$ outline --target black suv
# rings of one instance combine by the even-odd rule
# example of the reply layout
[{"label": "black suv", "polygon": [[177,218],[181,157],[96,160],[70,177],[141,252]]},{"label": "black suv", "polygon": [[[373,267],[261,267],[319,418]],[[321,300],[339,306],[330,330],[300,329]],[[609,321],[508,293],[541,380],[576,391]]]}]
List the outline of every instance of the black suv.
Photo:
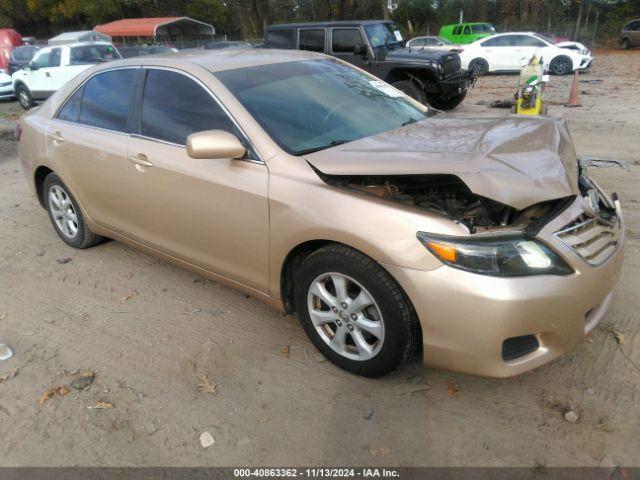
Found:
[{"label": "black suv", "polygon": [[405,43],[396,25],[389,21],[338,21],[328,22],[272,25],[266,28],[264,48],[295,49],[315,51],[331,55],[366,70],[424,104],[428,104],[438,109],[447,110],[455,108],[466,96],[467,88],[473,83],[474,78],[471,72],[462,72],[459,54],[452,52],[446,52],[417,48],[406,48]]}]

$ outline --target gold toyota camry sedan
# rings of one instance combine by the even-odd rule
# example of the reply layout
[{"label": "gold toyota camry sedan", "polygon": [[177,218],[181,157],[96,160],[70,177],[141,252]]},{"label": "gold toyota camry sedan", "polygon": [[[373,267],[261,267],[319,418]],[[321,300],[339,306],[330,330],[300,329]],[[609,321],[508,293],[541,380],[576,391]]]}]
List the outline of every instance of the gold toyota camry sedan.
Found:
[{"label": "gold toyota camry sedan", "polygon": [[603,192],[579,162],[565,124],[560,119],[511,115],[498,118],[437,115],[382,81],[339,60],[310,52],[244,49],[232,51],[185,53],[112,62],[85,71],[22,119],[18,128],[20,156],[29,185],[46,211],[59,238],[74,248],[92,247],[106,237],[120,241],[234,287],[287,312],[296,312],[311,341],[329,360],[348,371],[367,376],[383,376],[421,350],[425,365],[496,377],[516,375],[548,362],[582,341],[604,316],[620,272],[623,255],[623,224],[618,199]]}]

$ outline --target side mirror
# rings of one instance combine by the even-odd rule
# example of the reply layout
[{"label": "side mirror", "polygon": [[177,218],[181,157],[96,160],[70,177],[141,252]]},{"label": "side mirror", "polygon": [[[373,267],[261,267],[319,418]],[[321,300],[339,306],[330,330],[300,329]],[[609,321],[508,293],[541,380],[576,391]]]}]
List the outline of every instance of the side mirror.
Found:
[{"label": "side mirror", "polygon": [[187,139],[187,153],[191,158],[198,159],[236,159],[245,156],[246,150],[237,137],[231,133],[220,130],[209,130],[191,134]]},{"label": "side mirror", "polygon": [[353,53],[356,55],[365,55],[366,53],[366,46],[363,44],[356,44],[353,48]]},{"label": "side mirror", "polygon": [[37,64],[33,61],[29,62],[27,69],[28,68],[30,70],[38,70],[39,68]]}]

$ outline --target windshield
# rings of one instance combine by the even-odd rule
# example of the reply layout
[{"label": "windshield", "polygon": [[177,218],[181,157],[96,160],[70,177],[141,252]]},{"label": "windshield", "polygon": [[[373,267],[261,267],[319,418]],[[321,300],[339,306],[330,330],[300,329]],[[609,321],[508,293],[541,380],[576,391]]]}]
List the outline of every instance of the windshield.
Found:
[{"label": "windshield", "polygon": [[70,61],[71,65],[100,63],[122,58],[117,51],[112,45],[95,44],[91,45],[71,47]]},{"label": "windshield", "polygon": [[383,81],[334,60],[312,60],[308,61],[273,64],[215,72],[215,76],[224,84],[282,148],[290,154],[301,155],[394,129],[427,118],[427,109]]},{"label": "windshield", "polygon": [[26,62],[30,61],[33,57],[37,49],[36,47],[29,46],[25,47],[19,47],[15,48],[12,52],[12,56],[15,61],[19,61]]},{"label": "windshield", "polygon": [[386,22],[388,23],[369,24],[364,26],[365,32],[373,48],[381,46],[397,44],[403,41],[400,31],[395,24]]},{"label": "windshield", "polygon": [[490,24],[475,24],[471,26],[473,34],[474,33],[494,33],[496,32],[494,27]]}]

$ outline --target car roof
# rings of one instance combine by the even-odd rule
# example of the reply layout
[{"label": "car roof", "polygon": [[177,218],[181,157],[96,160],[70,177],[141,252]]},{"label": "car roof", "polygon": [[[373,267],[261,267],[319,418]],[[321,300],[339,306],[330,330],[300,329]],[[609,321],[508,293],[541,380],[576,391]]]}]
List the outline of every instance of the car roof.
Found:
[{"label": "car roof", "polygon": [[310,60],[330,59],[331,57],[318,53],[309,51],[276,49],[227,48],[215,50],[194,50],[174,52],[167,52],[147,57],[134,57],[127,59],[113,61],[99,65],[104,68],[112,68],[116,66],[137,66],[141,65],[156,66],[179,67],[199,66],[211,72],[263,65]]},{"label": "car roof", "polygon": [[38,50],[42,50],[58,48],[63,48],[67,47],[70,48],[86,46],[95,45],[102,45],[113,46],[112,43],[103,41],[85,41],[81,42],[77,42],[65,44],[55,45],[49,45]]},{"label": "car roof", "polygon": [[491,23],[489,22],[464,22],[462,23],[449,24],[442,26],[445,27],[452,27],[462,25],[491,25]]},{"label": "car roof", "polygon": [[322,28],[336,26],[355,26],[385,23],[393,23],[392,20],[344,20],[340,21],[313,22],[305,23],[292,23],[271,25],[267,27],[268,30],[275,29],[306,28],[313,27]]}]

